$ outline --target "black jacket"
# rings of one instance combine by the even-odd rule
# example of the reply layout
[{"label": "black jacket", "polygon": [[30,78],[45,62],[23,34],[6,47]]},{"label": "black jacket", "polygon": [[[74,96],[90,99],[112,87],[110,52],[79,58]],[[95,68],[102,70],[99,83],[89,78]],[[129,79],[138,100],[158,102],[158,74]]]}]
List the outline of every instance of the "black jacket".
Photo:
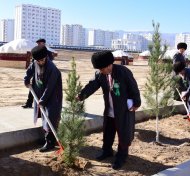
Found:
[{"label": "black jacket", "polygon": [[[116,128],[119,136],[121,140],[124,145],[130,145],[130,144],[134,137],[135,114],[135,112],[128,111],[127,103],[127,99],[133,99],[134,106],[136,107],[140,107],[141,103],[140,92],[137,85],[136,81],[133,76],[132,72],[127,68],[125,66],[117,65],[113,64],[112,77],[114,81],[118,86],[119,84],[119,91],[120,95],[119,96],[115,94],[116,91],[113,85],[113,91],[112,89],[111,94],[113,102],[114,113],[116,121]],[[106,75],[101,74],[98,70],[95,74],[95,78],[88,83],[82,90],[79,96],[80,99],[82,100],[88,97],[101,87],[103,92],[104,104],[105,102],[104,116],[108,116],[109,102],[109,87]]]}]

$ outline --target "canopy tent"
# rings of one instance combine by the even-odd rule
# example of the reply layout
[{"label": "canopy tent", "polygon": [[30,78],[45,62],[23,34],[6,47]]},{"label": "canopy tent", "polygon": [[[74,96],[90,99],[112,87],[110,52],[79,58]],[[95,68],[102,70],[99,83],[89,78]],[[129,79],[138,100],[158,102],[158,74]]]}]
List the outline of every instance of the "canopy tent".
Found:
[{"label": "canopy tent", "polygon": [[113,51],[112,53],[115,59],[116,63],[122,64],[123,65],[127,65],[131,62],[133,61],[133,56],[130,55],[126,52],[122,50],[115,50],[117,51]]},{"label": "canopy tent", "polygon": [[[173,50],[167,50],[164,55],[163,58],[164,59],[173,59],[173,57],[177,52],[177,50],[175,49],[171,49]],[[147,50],[139,54],[139,57],[143,57],[146,58],[151,56],[149,55],[151,55],[149,50]]]},{"label": "canopy tent", "polygon": [[26,52],[31,51],[31,50],[35,45],[36,47],[36,43],[30,41],[25,39],[16,39],[18,40],[14,40],[0,47],[0,53],[28,53]]},{"label": "canopy tent", "polygon": [[115,50],[117,51],[113,51],[112,53],[114,57],[120,57],[127,56],[128,57],[129,56],[128,53],[127,53],[122,50]]},{"label": "canopy tent", "polygon": [[[14,40],[0,47],[0,53],[17,53],[17,54],[21,53],[25,53],[30,52],[33,47],[37,46],[38,45],[34,42],[28,41],[30,40],[22,39],[16,39],[18,40]],[[54,53],[58,53],[55,50],[47,46],[46,46],[48,50]]]},{"label": "canopy tent", "polygon": [[150,56],[150,51],[148,50],[145,51],[139,54],[139,56]]},{"label": "canopy tent", "polygon": [[165,53],[163,58],[166,59],[173,59],[173,57],[177,52],[177,50],[175,49],[171,49],[173,50],[167,50],[166,53]]}]

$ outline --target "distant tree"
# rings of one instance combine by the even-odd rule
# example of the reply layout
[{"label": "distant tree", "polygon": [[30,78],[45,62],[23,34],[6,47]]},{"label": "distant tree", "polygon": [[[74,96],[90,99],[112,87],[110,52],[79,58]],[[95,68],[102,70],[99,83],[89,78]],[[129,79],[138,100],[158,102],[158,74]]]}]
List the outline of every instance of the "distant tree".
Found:
[{"label": "distant tree", "polygon": [[71,65],[72,69],[71,70],[68,74],[67,84],[67,88],[65,89],[64,90],[66,94],[66,104],[62,113],[61,123],[60,124],[58,129],[58,133],[60,140],[64,147],[63,156],[63,161],[69,166],[75,165],[74,164],[77,156],[78,157],[79,156],[79,152],[81,148],[84,144],[84,102],[78,101],[76,98],[82,88],[81,84],[79,81],[79,76],[77,76],[76,71],[76,64],[73,56]]},{"label": "distant tree", "polygon": [[154,116],[155,118],[156,116],[156,142],[160,144],[159,137],[159,117],[168,115],[172,110],[169,111],[164,113],[163,110],[164,107],[171,106],[173,103],[173,87],[174,81],[173,83],[172,68],[172,63],[170,62],[164,62],[164,56],[168,47],[165,44],[162,48],[161,43],[161,36],[159,32],[159,24],[158,22],[155,26],[154,20],[152,23],[154,28],[153,39],[152,43],[149,47],[150,52],[149,63],[150,70],[148,75],[146,84],[145,85],[145,90],[143,94],[144,97],[147,105],[146,110],[149,114]]}]

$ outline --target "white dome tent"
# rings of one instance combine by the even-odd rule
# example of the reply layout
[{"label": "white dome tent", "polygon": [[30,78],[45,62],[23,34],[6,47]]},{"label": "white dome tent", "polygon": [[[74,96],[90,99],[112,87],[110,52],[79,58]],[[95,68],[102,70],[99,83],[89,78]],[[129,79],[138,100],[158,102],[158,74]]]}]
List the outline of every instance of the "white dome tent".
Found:
[{"label": "white dome tent", "polygon": [[150,51],[148,50],[145,51],[139,54],[139,56],[143,56],[148,57],[150,56]]},{"label": "white dome tent", "polygon": [[[23,68],[27,68],[31,61],[31,53],[30,53],[33,47],[37,46],[37,43],[24,39],[17,39],[5,44],[4,45],[0,47],[0,66],[6,67]],[[54,57],[57,56],[57,52],[53,49],[49,47],[46,46],[48,50],[52,52]]]},{"label": "white dome tent", "polygon": [[19,40],[14,40],[8,43],[7,43],[0,47],[0,66],[14,68],[26,68],[29,66],[31,58],[31,54],[30,52],[33,47],[37,45],[37,44],[28,40],[24,39],[17,39]]},{"label": "white dome tent", "polygon": [[112,53],[115,59],[115,63],[124,65],[128,65],[128,64],[132,63],[133,59],[133,56],[130,55],[126,52],[122,50],[115,50],[117,51],[113,51]]},{"label": "white dome tent", "polygon": [[30,52],[33,47],[37,45],[37,44],[28,40],[24,39],[16,39],[18,40],[14,40],[0,47],[0,53],[27,53],[28,51]]},{"label": "white dome tent", "polygon": [[114,57],[118,57],[127,56],[128,57],[129,56],[128,53],[127,53],[122,50],[115,50],[117,51],[113,51],[112,53]]},{"label": "white dome tent", "polygon": [[171,49],[173,50],[167,50],[164,55],[163,59],[173,59],[173,57],[177,52],[177,50],[175,49]]}]

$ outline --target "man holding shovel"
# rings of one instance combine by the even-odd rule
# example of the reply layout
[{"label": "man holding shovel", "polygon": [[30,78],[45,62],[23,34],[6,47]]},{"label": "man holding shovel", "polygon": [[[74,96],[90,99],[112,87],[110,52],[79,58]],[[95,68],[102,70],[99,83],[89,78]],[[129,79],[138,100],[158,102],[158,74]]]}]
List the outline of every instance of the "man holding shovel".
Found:
[{"label": "man holding shovel", "polygon": [[31,51],[32,56],[34,60],[34,61],[28,68],[26,72],[26,76],[24,78],[24,83],[26,87],[30,87],[30,81],[33,76],[34,81],[33,86],[32,86],[36,95],[39,100],[39,102],[35,102],[34,105],[34,122],[36,123],[38,117],[42,117],[42,121],[43,127],[45,134],[45,141],[46,141],[43,147],[38,150],[41,152],[45,152],[50,150],[54,148],[55,146],[56,140],[55,136],[46,119],[40,110],[40,106],[44,108],[46,114],[52,125],[55,130],[57,130],[59,122],[61,117],[62,103],[62,80],[61,73],[52,61],[48,59],[47,54],[48,56],[48,52],[46,47],[44,46],[35,46]]}]

